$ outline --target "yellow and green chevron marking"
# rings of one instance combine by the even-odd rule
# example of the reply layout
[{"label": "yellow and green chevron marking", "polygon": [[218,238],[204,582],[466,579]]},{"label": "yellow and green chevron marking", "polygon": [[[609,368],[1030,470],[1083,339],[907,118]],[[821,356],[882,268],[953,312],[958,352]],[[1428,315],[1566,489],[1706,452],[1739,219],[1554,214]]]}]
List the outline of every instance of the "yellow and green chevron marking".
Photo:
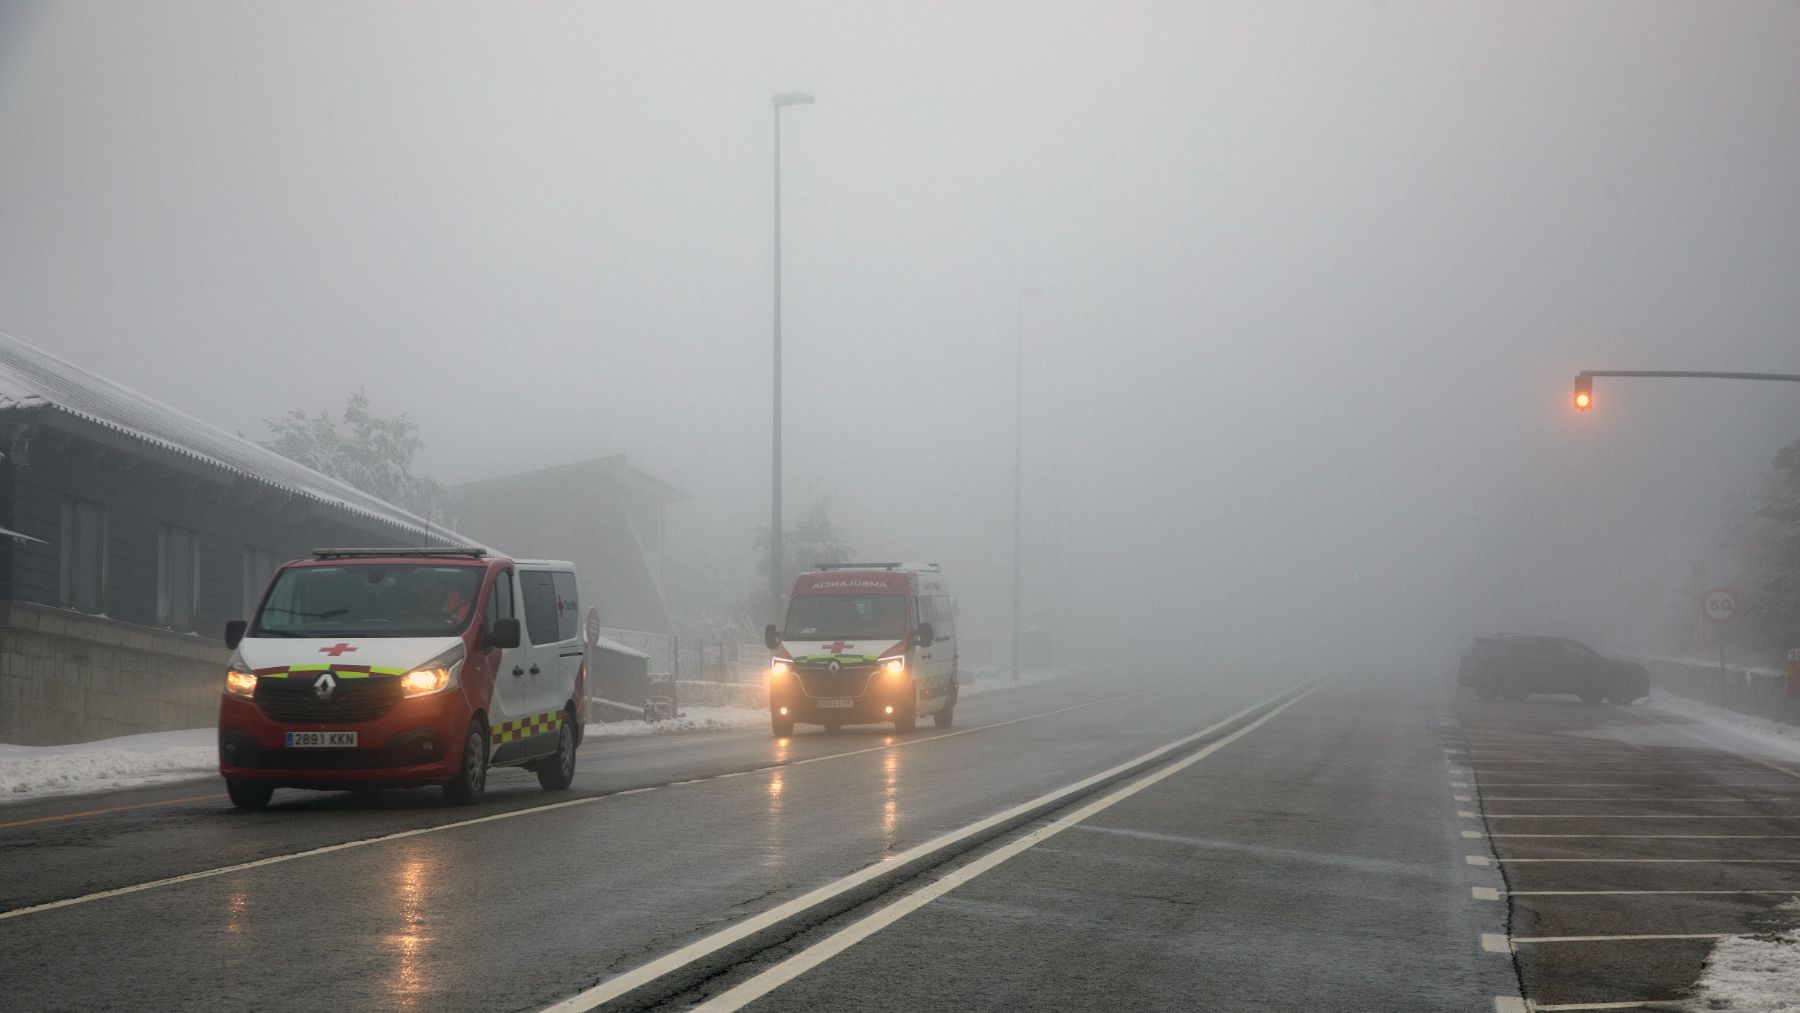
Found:
[{"label": "yellow and green chevron marking", "polygon": [[254,674],[260,678],[310,677],[328,671],[340,679],[354,679],[374,677],[395,677],[405,675],[409,669],[377,666],[348,666],[332,664],[300,664],[294,665],[255,669]]},{"label": "yellow and green chevron marking", "polygon": [[559,731],[563,711],[553,710],[505,722],[494,726],[491,733],[492,743],[496,745],[541,734]]}]

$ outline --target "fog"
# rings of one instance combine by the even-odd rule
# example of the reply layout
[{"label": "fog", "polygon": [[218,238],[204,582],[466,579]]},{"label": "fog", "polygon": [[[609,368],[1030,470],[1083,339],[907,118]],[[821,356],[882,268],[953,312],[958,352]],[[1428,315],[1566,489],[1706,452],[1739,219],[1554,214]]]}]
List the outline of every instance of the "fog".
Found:
[{"label": "fog", "polygon": [[410,413],[428,444],[419,469],[451,484],[618,452],[689,493],[671,514],[670,551],[755,585],[750,542],[769,516],[772,93],[800,89],[818,97],[782,115],[786,494],[791,518],[821,496],[862,557],[939,560],[954,579],[969,627],[1001,645],[1009,635],[1015,340],[1023,333],[1025,623],[1054,629],[1068,656],[1110,662],[1437,666],[1472,633],[1542,629],[1627,647],[1660,623],[1658,588],[1715,559],[1714,535],[1755,493],[1778,446],[1800,435],[1800,392],[1781,384],[1600,380],[1593,413],[1569,410],[1570,380],[1582,368],[1800,371],[1800,6],[1775,4],[780,3],[93,5],[12,3],[0,11],[0,329],[247,436],[289,408],[333,408],[360,386],[382,413]]}]

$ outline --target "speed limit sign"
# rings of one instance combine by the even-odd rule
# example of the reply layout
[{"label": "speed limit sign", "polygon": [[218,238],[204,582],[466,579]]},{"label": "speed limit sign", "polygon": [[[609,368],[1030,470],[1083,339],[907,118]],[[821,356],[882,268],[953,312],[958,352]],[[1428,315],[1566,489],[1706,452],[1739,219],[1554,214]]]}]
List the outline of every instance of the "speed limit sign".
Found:
[{"label": "speed limit sign", "polygon": [[1726,588],[1716,588],[1707,592],[1702,600],[1702,608],[1706,618],[1717,623],[1725,623],[1731,621],[1739,607],[1739,601],[1736,592]]}]

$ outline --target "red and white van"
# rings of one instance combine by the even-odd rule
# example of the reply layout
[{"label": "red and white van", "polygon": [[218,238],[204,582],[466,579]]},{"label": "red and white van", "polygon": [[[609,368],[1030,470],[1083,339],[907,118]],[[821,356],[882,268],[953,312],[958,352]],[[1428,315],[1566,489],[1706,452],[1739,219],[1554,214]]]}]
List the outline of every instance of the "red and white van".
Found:
[{"label": "red and white van", "polygon": [[855,563],[821,566],[796,578],[783,630],[771,625],[764,631],[768,647],[775,652],[770,675],[771,723],[776,736],[790,736],[797,721],[834,728],[847,724],[892,722],[897,731],[911,731],[920,717],[930,714],[939,728],[952,725],[958,692],[955,605],[938,564]]},{"label": "red and white van", "polygon": [[585,663],[575,571],[567,562],[510,559],[481,549],[326,549],[277,570],[252,620],[228,623],[225,640],[232,650],[219,713],[220,769],[234,805],[261,808],[277,787],[336,789],[441,785],[450,801],[469,805],[481,801],[490,765],[530,767],[546,789],[566,789],[572,781],[585,715]]}]

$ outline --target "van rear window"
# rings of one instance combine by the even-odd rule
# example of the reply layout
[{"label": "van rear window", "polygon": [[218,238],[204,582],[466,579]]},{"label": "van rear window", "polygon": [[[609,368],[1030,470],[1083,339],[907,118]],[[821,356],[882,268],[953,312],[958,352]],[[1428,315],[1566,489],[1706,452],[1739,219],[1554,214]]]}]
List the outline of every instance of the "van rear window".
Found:
[{"label": "van rear window", "polygon": [[483,567],[403,564],[295,567],[281,571],[257,616],[251,636],[324,638],[329,637],[431,637],[459,635],[471,619],[484,573]]}]

